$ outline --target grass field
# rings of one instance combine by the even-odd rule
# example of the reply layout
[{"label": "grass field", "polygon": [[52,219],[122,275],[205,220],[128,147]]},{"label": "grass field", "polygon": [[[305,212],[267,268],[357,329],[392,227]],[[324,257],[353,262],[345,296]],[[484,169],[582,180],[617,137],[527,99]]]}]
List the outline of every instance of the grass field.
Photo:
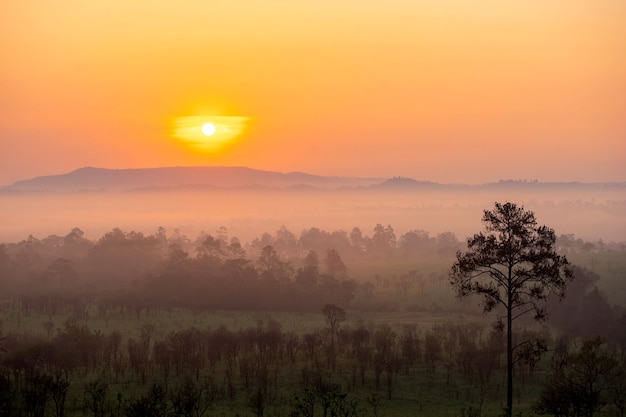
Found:
[{"label": "grass field", "polygon": [[[453,364],[455,355],[444,350],[434,369],[424,360],[414,364],[406,371],[403,366],[393,375],[393,394],[389,400],[384,381],[376,388],[374,370],[369,366],[365,373],[365,384],[355,383],[354,370],[355,363],[347,352],[339,357],[333,371],[323,361],[324,354],[320,354],[323,366],[317,371],[324,381],[335,384],[352,399],[358,402],[359,415],[388,417],[414,415],[433,416],[496,416],[501,414],[505,400],[503,367],[499,366],[487,382],[468,381]],[[165,339],[169,334],[193,327],[200,329],[216,329],[222,326],[234,332],[254,328],[267,329],[270,323],[278,323],[282,334],[292,333],[300,336],[317,332],[324,337],[326,325],[325,318],[321,313],[253,312],[193,312],[182,310],[160,311],[150,315],[132,315],[102,318],[94,314],[79,320],[75,324],[89,327],[90,331],[107,334],[115,330],[122,333],[122,352],[126,362],[128,338],[139,339],[144,325],[154,326],[153,342]],[[67,401],[67,415],[93,415],[88,406],[90,384],[97,382],[106,387],[106,405],[113,411],[119,398],[122,404],[148,393],[152,383],[163,382],[163,376],[153,363],[145,380],[129,369],[116,376],[110,368],[79,371],[73,374]],[[482,338],[489,332],[490,316],[463,317],[453,313],[432,314],[405,312],[363,313],[348,311],[347,319],[341,326],[347,329],[364,324],[373,334],[381,324],[388,324],[398,339],[407,325],[416,327],[418,337],[422,337],[435,326],[472,324],[481,329]],[[276,359],[267,360],[254,356],[265,364],[270,375],[276,379],[276,391],[268,396],[264,416],[290,416],[294,408],[294,399],[304,393],[303,373],[307,370],[312,373],[316,362],[301,350],[295,362]],[[211,380],[221,393],[208,410],[208,416],[243,416],[254,415],[251,403],[256,383],[246,387],[240,374],[228,377],[228,366],[223,360],[214,365],[203,364],[198,373],[198,381]],[[47,339],[62,331],[69,315],[48,316],[33,313],[25,314],[5,304],[1,313],[3,334],[34,335]],[[532,377],[517,378],[515,408],[516,415],[531,415],[549,362],[546,357],[537,368]],[[167,379],[170,390],[182,382],[182,375]],[[227,377],[235,392],[232,396],[224,394]],[[48,321],[55,323],[55,328],[48,333],[44,325]]]}]

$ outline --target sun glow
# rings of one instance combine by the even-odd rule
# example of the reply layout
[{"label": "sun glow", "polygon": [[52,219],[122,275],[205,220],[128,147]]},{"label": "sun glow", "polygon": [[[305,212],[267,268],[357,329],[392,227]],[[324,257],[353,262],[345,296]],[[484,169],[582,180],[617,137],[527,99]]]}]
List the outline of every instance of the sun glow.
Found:
[{"label": "sun glow", "polygon": [[214,125],[211,123],[205,123],[202,127],[202,133],[206,136],[211,136],[215,134],[216,130],[215,125]]},{"label": "sun glow", "polygon": [[248,117],[238,116],[184,116],[173,119],[172,126],[172,136],[180,141],[196,150],[211,152],[217,151],[228,145],[233,143],[243,132],[249,119]]}]

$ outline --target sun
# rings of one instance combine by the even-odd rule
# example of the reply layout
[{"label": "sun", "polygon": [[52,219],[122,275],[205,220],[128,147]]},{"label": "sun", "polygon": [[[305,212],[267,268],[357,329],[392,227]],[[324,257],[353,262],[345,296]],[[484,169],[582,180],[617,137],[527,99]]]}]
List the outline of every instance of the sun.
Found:
[{"label": "sun", "polygon": [[202,132],[206,137],[211,136],[216,133],[216,128],[214,124],[210,123],[204,123],[202,127]]},{"label": "sun", "polygon": [[177,117],[172,120],[172,137],[179,140],[185,145],[197,151],[210,153],[222,151],[229,146],[233,145],[246,128],[249,117],[236,116],[196,115],[194,116],[183,116]]}]

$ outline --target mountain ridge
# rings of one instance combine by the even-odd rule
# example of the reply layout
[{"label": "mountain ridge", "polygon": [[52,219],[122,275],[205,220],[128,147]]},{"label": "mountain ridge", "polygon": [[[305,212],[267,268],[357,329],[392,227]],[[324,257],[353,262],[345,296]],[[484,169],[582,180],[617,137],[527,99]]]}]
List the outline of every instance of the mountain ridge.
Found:
[{"label": "mountain ridge", "polygon": [[116,169],[92,167],[84,167],[62,174],[43,176],[17,181],[8,186],[0,187],[1,192],[30,192],[129,191],[157,189],[198,188],[245,188],[307,190],[324,189],[370,189],[396,191],[400,190],[477,189],[519,188],[544,190],[557,187],[572,189],[626,189],[626,182],[585,183],[581,182],[540,182],[536,180],[504,180],[476,185],[462,184],[445,184],[428,181],[420,181],[402,176],[389,178],[324,176],[295,171],[287,173],[261,170],[242,166],[194,166],[188,167],[173,166],[169,167]]},{"label": "mountain ridge", "polygon": [[208,166],[182,167],[174,166],[171,167],[114,169],[91,167],[82,167],[64,174],[41,176],[15,182],[11,185],[3,188],[10,191],[125,191],[139,189],[183,187],[244,187],[257,186],[275,188],[283,188],[297,186],[310,186],[322,188],[337,188],[367,186],[381,182],[383,178],[358,178],[314,175],[301,172],[290,172],[286,173],[260,170],[246,167]]}]

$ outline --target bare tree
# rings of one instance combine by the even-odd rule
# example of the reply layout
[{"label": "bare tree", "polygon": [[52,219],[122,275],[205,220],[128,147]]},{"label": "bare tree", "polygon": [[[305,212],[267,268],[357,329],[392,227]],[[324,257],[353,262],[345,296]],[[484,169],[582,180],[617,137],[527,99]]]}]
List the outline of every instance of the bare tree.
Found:
[{"label": "bare tree", "polygon": [[338,332],[339,326],[341,322],[345,321],[346,317],[346,313],[344,309],[333,304],[326,304],[322,311],[326,317],[326,321],[329,327],[331,333],[331,337],[333,341],[335,336]]}]

